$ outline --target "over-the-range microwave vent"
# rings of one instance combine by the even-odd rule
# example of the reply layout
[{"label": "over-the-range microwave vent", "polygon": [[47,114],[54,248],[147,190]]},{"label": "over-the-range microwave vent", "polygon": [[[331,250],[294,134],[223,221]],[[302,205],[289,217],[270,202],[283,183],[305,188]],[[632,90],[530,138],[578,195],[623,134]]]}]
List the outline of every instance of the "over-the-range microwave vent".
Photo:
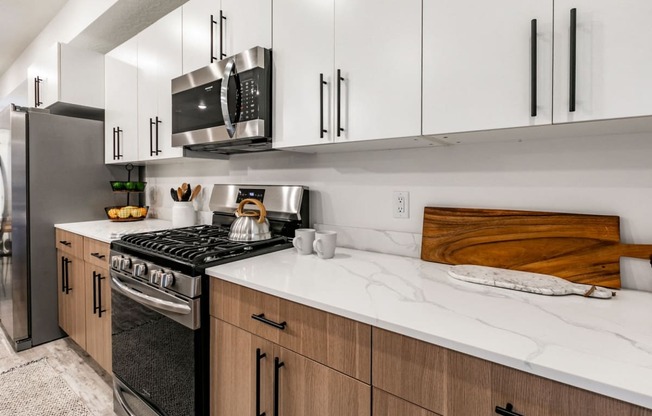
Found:
[{"label": "over-the-range microwave vent", "polygon": [[208,143],[184,146],[184,149],[194,152],[204,152],[224,155],[248,153],[274,150],[272,147],[272,143],[271,139],[265,138],[248,138],[246,139],[241,139],[219,143]]}]

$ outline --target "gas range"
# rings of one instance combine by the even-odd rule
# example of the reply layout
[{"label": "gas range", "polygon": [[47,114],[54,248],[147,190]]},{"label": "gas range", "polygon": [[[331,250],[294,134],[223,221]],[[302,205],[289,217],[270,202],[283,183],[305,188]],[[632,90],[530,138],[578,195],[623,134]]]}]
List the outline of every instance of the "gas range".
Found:
[{"label": "gas range", "polygon": [[[111,243],[110,272],[112,292],[112,343],[114,382],[114,410],[119,415],[197,415],[208,414],[209,340],[209,277],[204,273],[207,268],[217,265],[292,247],[291,239],[295,229],[309,227],[307,187],[297,186],[214,185],[209,207],[214,211],[213,224],[125,235]],[[263,201],[273,237],[265,240],[246,242],[228,240],[230,225],[235,219],[234,213],[241,200],[253,198]],[[248,204],[245,209],[256,209]]]}]

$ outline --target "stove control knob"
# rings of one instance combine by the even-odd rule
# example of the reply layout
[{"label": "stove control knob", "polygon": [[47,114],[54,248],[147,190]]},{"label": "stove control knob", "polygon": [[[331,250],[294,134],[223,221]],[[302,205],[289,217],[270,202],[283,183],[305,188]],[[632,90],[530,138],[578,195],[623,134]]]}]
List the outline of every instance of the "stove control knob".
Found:
[{"label": "stove control knob", "polygon": [[158,285],[160,284],[162,271],[160,270],[151,270],[149,274],[149,281],[151,284]]},{"label": "stove control knob", "polygon": [[165,272],[167,273],[162,273],[161,277],[160,286],[163,288],[168,288],[173,284],[174,280],[174,275],[170,272]]},{"label": "stove control knob", "polygon": [[132,266],[132,262],[130,258],[122,258],[120,262],[120,269],[125,271],[131,268]]},{"label": "stove control knob", "polygon": [[137,263],[139,264],[134,264],[133,271],[132,273],[134,277],[145,277],[147,273],[147,268],[146,264],[142,263]]},{"label": "stove control knob", "polygon": [[112,256],[111,259],[111,267],[115,269],[120,269],[121,261],[121,257],[119,256]]}]

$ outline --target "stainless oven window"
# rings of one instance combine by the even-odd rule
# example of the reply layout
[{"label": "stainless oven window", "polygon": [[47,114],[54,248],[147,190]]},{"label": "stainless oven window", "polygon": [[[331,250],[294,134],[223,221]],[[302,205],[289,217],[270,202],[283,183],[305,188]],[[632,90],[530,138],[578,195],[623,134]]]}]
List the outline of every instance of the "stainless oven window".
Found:
[{"label": "stainless oven window", "polygon": [[[198,410],[202,400],[202,392],[197,387],[197,375],[201,373],[201,348],[200,329],[192,329],[198,324],[192,320],[183,323],[184,315],[199,316],[199,299],[192,300],[169,294],[112,270],[112,359],[113,371],[117,381],[125,385],[138,398],[162,415],[190,415],[201,414]],[[182,308],[176,310],[167,303],[185,305],[192,310],[189,314]],[[152,298],[157,298],[163,302],[162,307],[150,303]],[[127,414],[131,413],[138,414],[135,410],[126,409]],[[140,297],[147,299],[145,303],[139,302]],[[131,291],[125,291],[125,287]]]}]

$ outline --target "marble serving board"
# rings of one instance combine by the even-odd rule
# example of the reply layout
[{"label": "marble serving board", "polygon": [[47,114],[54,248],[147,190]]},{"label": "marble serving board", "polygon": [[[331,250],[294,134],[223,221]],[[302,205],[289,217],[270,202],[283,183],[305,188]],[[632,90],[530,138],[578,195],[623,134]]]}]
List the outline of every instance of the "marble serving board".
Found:
[{"label": "marble serving board", "polygon": [[449,267],[448,274],[456,279],[468,282],[550,296],[575,295],[605,299],[611,298],[615,294],[610,290],[590,285],[572,283],[560,278],[549,275],[496,268],[492,267],[468,265],[457,265]]}]

